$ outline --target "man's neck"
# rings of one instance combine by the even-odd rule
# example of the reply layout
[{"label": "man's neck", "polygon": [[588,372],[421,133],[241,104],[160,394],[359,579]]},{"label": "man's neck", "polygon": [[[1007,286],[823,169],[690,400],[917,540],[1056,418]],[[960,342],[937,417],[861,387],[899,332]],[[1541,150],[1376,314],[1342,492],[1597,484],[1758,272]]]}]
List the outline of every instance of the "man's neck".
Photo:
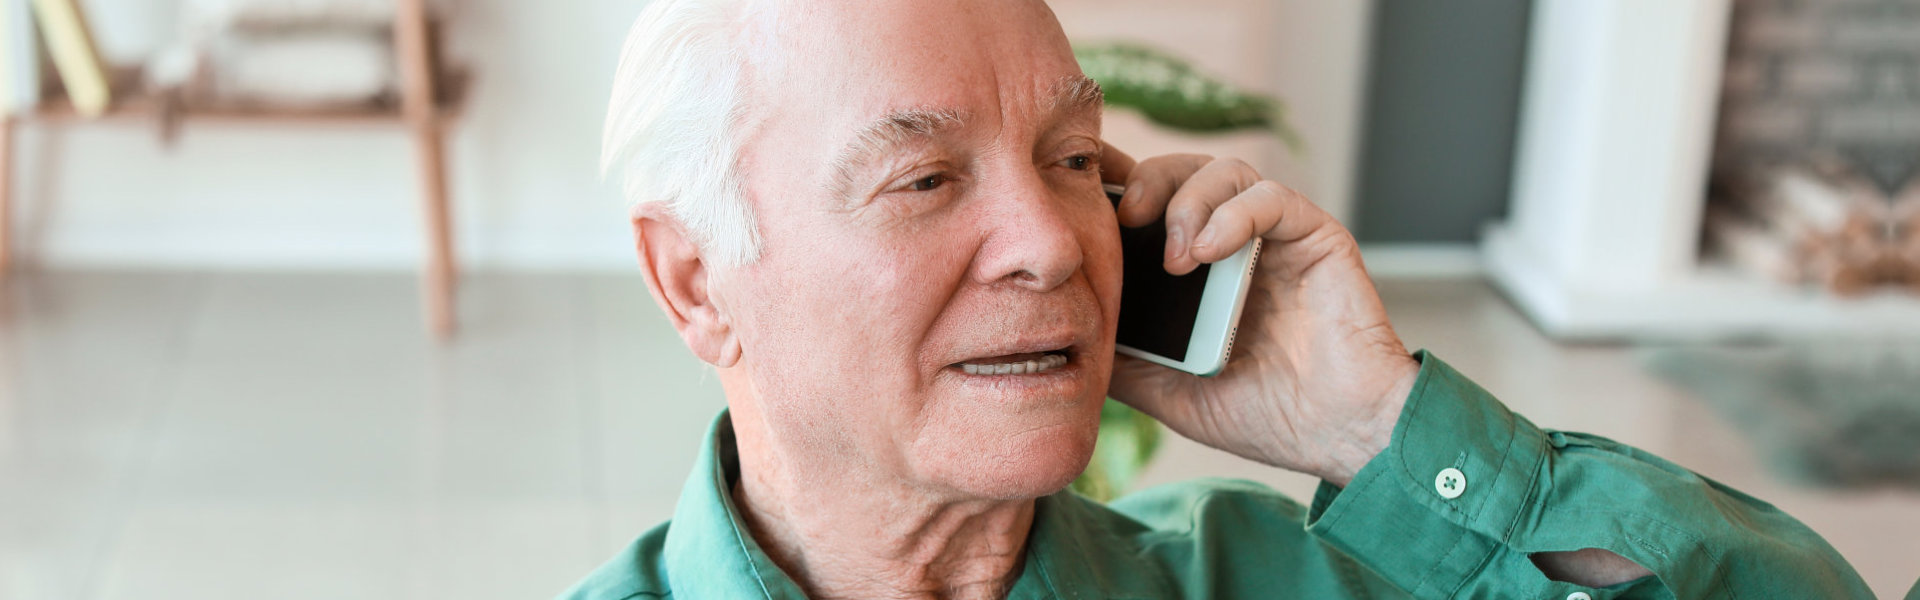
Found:
[{"label": "man's neck", "polygon": [[803,472],[804,466],[767,442],[756,423],[743,423],[735,416],[741,476],[731,493],[756,541],[813,598],[933,598],[950,599],[1003,598],[1021,572],[1027,535],[1034,519],[1034,500],[956,502],[932,498],[898,483],[876,482],[842,468],[836,473]]}]

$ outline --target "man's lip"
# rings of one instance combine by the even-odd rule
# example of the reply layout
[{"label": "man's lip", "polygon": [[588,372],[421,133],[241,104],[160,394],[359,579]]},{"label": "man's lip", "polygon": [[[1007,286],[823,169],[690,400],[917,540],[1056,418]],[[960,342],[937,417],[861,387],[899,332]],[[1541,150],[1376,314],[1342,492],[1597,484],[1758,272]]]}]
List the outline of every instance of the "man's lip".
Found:
[{"label": "man's lip", "polygon": [[1055,353],[1065,354],[1070,360],[1076,354],[1074,350],[1078,347],[1076,338],[1071,335],[1053,335],[991,348],[981,354],[951,363],[952,367],[967,363],[991,363],[1012,355]]}]

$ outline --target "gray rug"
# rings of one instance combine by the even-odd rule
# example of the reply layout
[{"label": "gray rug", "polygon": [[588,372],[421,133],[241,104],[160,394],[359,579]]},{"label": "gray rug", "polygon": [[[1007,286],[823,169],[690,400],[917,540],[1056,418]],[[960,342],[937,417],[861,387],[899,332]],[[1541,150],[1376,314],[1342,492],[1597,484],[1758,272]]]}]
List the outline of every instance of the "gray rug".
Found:
[{"label": "gray rug", "polygon": [[1731,345],[1659,347],[1649,349],[1645,355],[1650,370],[1691,390],[1751,437],[1767,456],[1769,464],[1784,476],[1816,486],[1850,488],[1883,487],[1920,488],[1920,344],[1912,341],[1825,340]]}]

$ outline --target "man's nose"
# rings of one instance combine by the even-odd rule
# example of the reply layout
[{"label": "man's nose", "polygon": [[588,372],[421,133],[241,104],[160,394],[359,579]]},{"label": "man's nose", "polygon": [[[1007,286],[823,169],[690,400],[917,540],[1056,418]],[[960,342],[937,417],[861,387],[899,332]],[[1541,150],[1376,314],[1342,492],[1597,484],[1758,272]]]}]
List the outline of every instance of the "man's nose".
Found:
[{"label": "man's nose", "polygon": [[980,252],[976,277],[985,283],[1006,282],[1036,291],[1049,291],[1066,282],[1080,267],[1085,256],[1065,200],[1036,175],[1015,184],[988,192],[998,197],[990,200],[985,223],[990,232]]}]

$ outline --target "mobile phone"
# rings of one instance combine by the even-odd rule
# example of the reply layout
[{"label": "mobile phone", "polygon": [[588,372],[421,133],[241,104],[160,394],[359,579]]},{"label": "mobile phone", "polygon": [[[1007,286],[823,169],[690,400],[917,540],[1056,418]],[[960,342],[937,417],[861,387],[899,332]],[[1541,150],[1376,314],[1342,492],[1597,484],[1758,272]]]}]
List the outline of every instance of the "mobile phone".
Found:
[{"label": "mobile phone", "polygon": [[[1167,234],[1163,221],[1159,220],[1142,228],[1120,227],[1124,261],[1123,284],[1117,336],[1118,352],[1205,377],[1216,375],[1225,367],[1231,352],[1261,246],[1258,236],[1224,261],[1201,265],[1187,275],[1172,275],[1162,267]],[[1105,191],[1116,208],[1125,187],[1106,183]]]}]

